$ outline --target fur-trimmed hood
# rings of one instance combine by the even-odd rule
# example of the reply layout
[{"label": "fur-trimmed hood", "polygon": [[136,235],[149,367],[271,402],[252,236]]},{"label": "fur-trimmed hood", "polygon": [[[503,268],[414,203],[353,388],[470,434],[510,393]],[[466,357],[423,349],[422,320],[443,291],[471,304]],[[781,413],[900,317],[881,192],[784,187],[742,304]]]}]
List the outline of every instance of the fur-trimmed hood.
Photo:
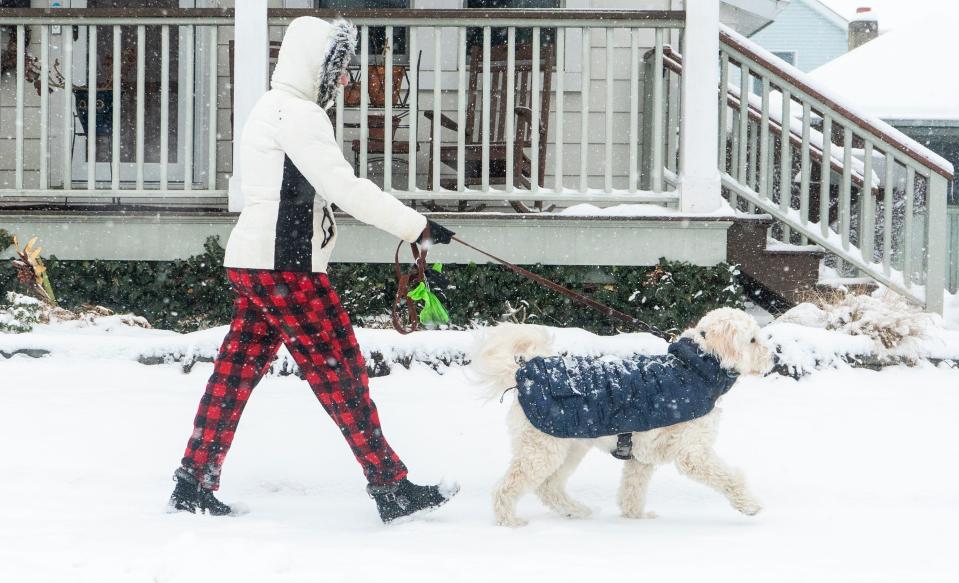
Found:
[{"label": "fur-trimmed hood", "polygon": [[323,107],[329,105],[335,95],[337,79],[356,51],[356,28],[352,23],[339,19],[331,23],[318,18],[306,16],[294,19],[289,25],[283,39],[275,69],[271,79],[271,88],[288,91],[301,98],[318,103]]}]

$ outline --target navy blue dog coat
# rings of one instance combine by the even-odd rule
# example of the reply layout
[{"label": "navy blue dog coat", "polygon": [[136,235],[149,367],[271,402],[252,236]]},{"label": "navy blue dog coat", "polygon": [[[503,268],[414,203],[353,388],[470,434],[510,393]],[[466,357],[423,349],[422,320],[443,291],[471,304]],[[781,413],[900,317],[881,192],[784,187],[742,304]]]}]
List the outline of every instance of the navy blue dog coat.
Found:
[{"label": "navy blue dog coat", "polygon": [[646,356],[608,361],[589,357],[535,357],[518,369],[516,375],[519,403],[533,426],[547,434],[563,438],[591,438],[643,431],[668,426],[702,417],[713,409],[717,400],[730,389],[738,377],[737,373],[724,369],[716,358],[703,352],[692,340],[683,338],[671,344],[666,355]]}]

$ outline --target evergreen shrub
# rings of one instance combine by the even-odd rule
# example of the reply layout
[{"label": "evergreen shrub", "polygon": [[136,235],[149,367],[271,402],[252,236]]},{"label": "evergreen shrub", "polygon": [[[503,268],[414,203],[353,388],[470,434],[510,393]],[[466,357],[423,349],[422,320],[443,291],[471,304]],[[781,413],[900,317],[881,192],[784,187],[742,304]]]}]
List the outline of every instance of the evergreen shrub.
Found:
[{"label": "evergreen shrub", "polygon": [[[223,267],[223,249],[217,238],[210,238],[200,255],[177,261],[64,261],[53,256],[46,260],[53,288],[62,306],[71,309],[90,304],[101,305],[123,314],[129,312],[146,317],[154,327],[188,331],[229,323],[232,311],[232,296]],[[683,329],[707,312],[721,306],[742,307],[742,291],[737,268],[727,264],[705,267],[661,259],[656,266],[526,266],[532,271],[662,329]],[[451,328],[463,328],[508,320],[567,327],[573,326],[608,335],[622,326],[600,314],[497,265],[445,265],[443,271],[450,283],[439,292],[450,315]],[[330,277],[354,323],[360,326],[389,327],[389,311],[396,287],[393,265],[333,263],[329,268]],[[20,291],[12,267],[0,269],[0,298],[8,291]],[[0,232],[0,246],[5,240]]]}]

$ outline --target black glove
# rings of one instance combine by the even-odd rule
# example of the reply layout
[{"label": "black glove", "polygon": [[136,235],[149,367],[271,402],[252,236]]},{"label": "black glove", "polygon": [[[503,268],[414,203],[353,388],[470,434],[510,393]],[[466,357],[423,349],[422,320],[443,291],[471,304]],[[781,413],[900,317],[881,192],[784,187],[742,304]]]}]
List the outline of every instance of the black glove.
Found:
[{"label": "black glove", "polygon": [[455,233],[431,220],[427,219],[427,225],[416,244],[423,246],[428,243],[443,244],[449,244]]}]

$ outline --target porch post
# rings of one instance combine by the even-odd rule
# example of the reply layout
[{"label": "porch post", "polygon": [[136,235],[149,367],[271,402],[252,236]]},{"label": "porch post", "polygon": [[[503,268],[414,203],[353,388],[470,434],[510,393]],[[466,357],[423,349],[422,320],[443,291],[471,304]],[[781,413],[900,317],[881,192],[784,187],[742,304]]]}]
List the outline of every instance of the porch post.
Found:
[{"label": "porch post", "polygon": [[721,205],[720,177],[718,167],[718,136],[719,32],[719,2],[712,0],[686,0],[686,24],[683,43],[684,67],[682,78],[680,133],[679,192],[681,213],[705,213],[716,209]]},{"label": "porch post", "polygon": [[268,38],[267,15],[268,0],[245,0],[235,3],[233,97],[233,172],[229,182],[229,211],[238,213],[243,207],[243,198],[240,187],[239,169],[240,163],[240,138],[246,120],[256,101],[264,92],[267,86],[269,43]]},{"label": "porch post", "polygon": [[947,199],[949,187],[949,183],[945,177],[935,173],[931,173],[928,184],[927,221],[927,239],[926,243],[927,269],[925,287],[925,307],[926,311],[943,314],[945,298],[946,276],[946,270],[948,258],[947,239],[948,230],[947,223]]}]

